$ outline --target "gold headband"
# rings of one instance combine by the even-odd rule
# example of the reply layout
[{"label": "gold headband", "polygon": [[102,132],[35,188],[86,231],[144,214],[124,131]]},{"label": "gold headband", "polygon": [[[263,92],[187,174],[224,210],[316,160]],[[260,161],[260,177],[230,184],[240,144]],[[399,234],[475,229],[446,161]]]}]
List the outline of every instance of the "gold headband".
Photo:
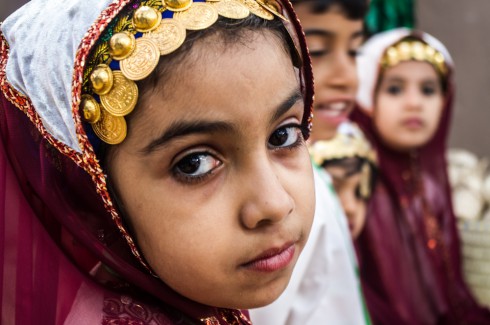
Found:
[{"label": "gold headband", "polygon": [[371,167],[377,165],[377,159],[376,154],[367,140],[357,127],[351,126],[355,129],[354,132],[348,133],[337,132],[334,138],[330,140],[317,141],[308,148],[313,162],[318,166],[322,166],[326,162],[337,159],[360,158],[370,163],[370,165],[365,162],[362,164],[360,188],[360,195],[365,199],[370,198],[372,178]]},{"label": "gold headband", "polygon": [[377,162],[376,154],[375,152],[365,138],[360,136],[356,136],[352,134],[346,134],[338,132],[334,138],[330,140],[317,141],[309,147],[309,151],[312,158],[313,162],[319,166],[321,166],[324,162],[336,159],[341,159],[357,157],[368,161],[375,165]]},{"label": "gold headband", "polygon": [[383,69],[394,66],[400,63],[400,62],[413,60],[427,62],[431,64],[441,76],[445,76],[447,72],[447,68],[444,57],[441,53],[432,47],[418,40],[404,40],[389,47],[386,51],[381,61]]},{"label": "gold headband", "polygon": [[90,123],[95,134],[104,142],[110,144],[122,143],[127,134],[125,116],[132,112],[138,100],[138,88],[135,82],[149,76],[158,64],[160,56],[172,53],[184,43],[187,30],[200,30],[208,28],[218,20],[218,16],[234,19],[242,19],[248,17],[251,13],[266,20],[274,20],[274,15],[286,21],[286,18],[279,13],[282,7],[274,0],[208,0],[201,2],[190,0],[148,0],[140,2],[136,9],[115,19],[100,38],[100,42],[95,46],[84,72],[83,87],[80,106],[80,112],[86,122]]}]

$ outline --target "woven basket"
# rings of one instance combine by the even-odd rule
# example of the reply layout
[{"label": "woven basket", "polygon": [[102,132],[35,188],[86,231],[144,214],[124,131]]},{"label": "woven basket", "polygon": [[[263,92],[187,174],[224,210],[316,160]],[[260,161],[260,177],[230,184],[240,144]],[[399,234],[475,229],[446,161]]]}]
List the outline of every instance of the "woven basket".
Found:
[{"label": "woven basket", "polygon": [[488,210],[484,218],[480,220],[459,220],[459,228],[461,237],[463,258],[463,268],[465,277],[467,282],[480,304],[490,307],[490,210]]}]

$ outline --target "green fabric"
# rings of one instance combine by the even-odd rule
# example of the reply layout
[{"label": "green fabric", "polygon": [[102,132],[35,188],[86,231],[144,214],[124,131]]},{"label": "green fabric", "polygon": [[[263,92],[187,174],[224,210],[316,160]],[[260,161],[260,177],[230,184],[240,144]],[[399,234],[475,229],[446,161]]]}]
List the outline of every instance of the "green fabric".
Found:
[{"label": "green fabric", "polygon": [[365,299],[362,288],[360,280],[360,274],[358,266],[357,268],[356,266],[355,270],[357,277],[359,280],[359,290],[362,302],[363,311],[366,325],[372,325],[372,322],[370,316]]},{"label": "green fabric", "polygon": [[366,28],[369,35],[371,35],[383,31],[393,29],[399,27],[406,27],[413,28],[415,25],[415,0],[371,0],[370,9],[365,20]]}]

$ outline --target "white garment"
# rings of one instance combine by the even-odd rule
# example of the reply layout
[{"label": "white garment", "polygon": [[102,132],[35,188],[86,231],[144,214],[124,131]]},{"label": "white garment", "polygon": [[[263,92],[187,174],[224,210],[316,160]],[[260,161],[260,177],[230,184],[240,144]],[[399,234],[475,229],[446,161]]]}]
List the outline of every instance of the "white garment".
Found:
[{"label": "white garment", "polygon": [[330,176],[322,169],[314,168],[316,199],[316,211],[310,235],[306,245],[298,260],[287,288],[281,296],[272,304],[262,308],[250,310],[251,318],[254,325],[316,325],[321,324],[344,325],[355,325],[366,324],[363,312],[363,301],[361,296],[359,279],[356,273],[357,263],[346,219],[338,199],[333,190]]}]

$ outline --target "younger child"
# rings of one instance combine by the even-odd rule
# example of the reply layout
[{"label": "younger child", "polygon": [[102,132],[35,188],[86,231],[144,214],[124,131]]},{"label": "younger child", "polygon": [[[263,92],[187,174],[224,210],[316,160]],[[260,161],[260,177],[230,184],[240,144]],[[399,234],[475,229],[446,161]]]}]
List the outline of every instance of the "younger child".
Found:
[{"label": "younger child", "polygon": [[355,112],[353,118],[357,121],[376,148],[379,161],[379,180],[370,202],[369,218],[358,242],[361,276],[367,297],[370,312],[376,324],[394,324],[386,319],[385,310],[391,310],[405,324],[490,324],[490,312],[478,307],[462,278],[460,247],[452,207],[446,167],[445,154],[453,96],[453,62],[446,48],[438,41],[426,33],[404,29],[398,29],[377,35],[364,44],[358,64],[360,79],[359,100],[360,110]]},{"label": "younger child", "polygon": [[6,20],[0,28],[0,110],[2,205],[0,216],[2,324],[251,324],[244,309],[263,306],[275,300],[284,290],[308,236],[314,213],[314,185],[306,141],[309,132],[312,80],[306,45],[289,1],[251,1],[69,0],[33,0]]},{"label": "younger child", "polygon": [[340,126],[336,136],[332,140],[324,141],[317,141],[309,148],[312,159],[315,164],[324,168],[332,178],[334,188],[339,198],[346,216],[352,240],[356,240],[364,227],[367,214],[367,204],[373,188],[376,174],[376,160],[375,153],[367,141],[359,128],[352,123],[345,123]]}]

